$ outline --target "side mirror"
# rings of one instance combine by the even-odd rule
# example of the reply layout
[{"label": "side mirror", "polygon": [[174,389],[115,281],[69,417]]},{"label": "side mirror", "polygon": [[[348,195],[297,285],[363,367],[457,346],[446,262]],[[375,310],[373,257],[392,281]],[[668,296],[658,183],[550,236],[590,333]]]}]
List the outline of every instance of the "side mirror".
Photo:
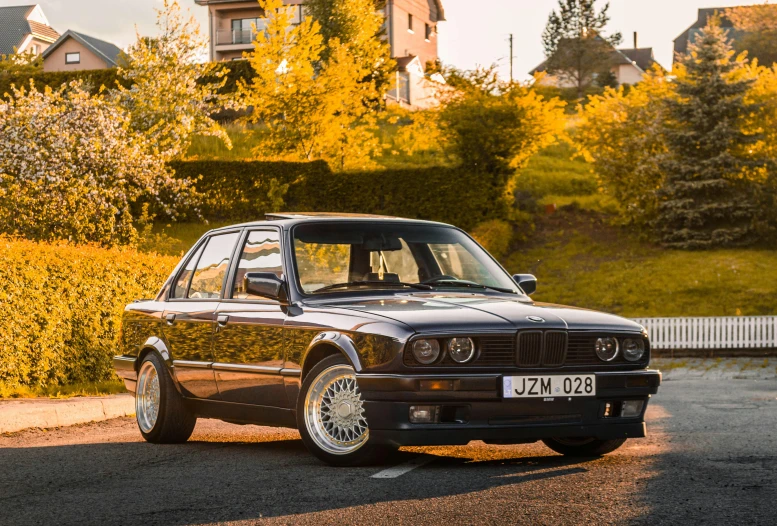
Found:
[{"label": "side mirror", "polygon": [[530,274],[517,274],[512,276],[514,280],[527,295],[530,295],[536,292],[537,286],[537,281],[535,276]]},{"label": "side mirror", "polygon": [[278,301],[282,304],[288,304],[288,296],[286,291],[285,282],[274,273],[262,272],[250,272],[245,274],[244,279],[244,290],[251,295]]}]

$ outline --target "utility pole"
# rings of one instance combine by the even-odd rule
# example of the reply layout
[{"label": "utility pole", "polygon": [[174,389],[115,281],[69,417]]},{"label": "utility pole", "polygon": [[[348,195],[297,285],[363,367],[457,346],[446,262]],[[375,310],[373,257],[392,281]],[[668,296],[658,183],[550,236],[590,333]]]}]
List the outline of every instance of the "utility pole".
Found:
[{"label": "utility pole", "polygon": [[513,42],[514,40],[512,32],[509,36],[510,58],[510,81],[512,84],[513,80]]}]

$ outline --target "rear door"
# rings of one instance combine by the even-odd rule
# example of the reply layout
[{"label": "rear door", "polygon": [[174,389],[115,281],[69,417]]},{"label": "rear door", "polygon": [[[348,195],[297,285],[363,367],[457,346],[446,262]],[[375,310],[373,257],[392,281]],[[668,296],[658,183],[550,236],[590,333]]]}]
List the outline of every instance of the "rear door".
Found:
[{"label": "rear door", "polygon": [[223,400],[228,401],[269,407],[284,408],[288,406],[281,369],[284,363],[284,333],[283,326],[286,315],[279,302],[247,294],[244,285],[245,274],[249,272],[271,272],[282,278],[283,272],[279,230],[275,228],[249,229],[244,236],[234,268],[234,275],[230,282],[229,291],[218,307],[216,317],[218,321],[214,342],[214,370],[219,391]]},{"label": "rear door", "polygon": [[164,332],[173,361],[175,375],[183,390],[185,396],[208,399],[219,399],[213,368],[213,336],[216,323],[215,313],[222,296],[230,262],[240,234],[238,230],[213,235],[203,241],[180,271],[171,289],[163,316]]}]

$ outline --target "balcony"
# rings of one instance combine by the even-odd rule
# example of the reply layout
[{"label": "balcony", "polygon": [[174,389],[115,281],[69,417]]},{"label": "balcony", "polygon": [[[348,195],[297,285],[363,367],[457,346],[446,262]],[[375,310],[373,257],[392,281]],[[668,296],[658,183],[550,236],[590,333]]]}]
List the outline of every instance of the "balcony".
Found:
[{"label": "balcony", "polygon": [[251,45],[256,38],[258,33],[259,32],[252,29],[241,30],[219,29],[216,35],[216,45]]}]

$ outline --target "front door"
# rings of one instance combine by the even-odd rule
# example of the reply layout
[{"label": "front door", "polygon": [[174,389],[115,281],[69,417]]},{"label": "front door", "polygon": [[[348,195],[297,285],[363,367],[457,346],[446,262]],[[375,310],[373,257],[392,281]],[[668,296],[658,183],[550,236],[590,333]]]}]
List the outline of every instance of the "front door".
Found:
[{"label": "front door", "polygon": [[271,407],[286,408],[288,403],[281,371],[284,363],[284,336],[283,325],[286,315],[278,302],[247,294],[244,285],[245,274],[249,272],[273,272],[279,277],[283,276],[279,231],[275,229],[250,230],[246,233],[234,277],[230,282],[230,290],[218,307],[216,314],[217,326],[214,338],[214,370],[219,391],[223,400],[234,402]]},{"label": "front door", "polygon": [[219,399],[212,365],[213,361],[212,345],[216,322],[215,313],[221,299],[230,259],[241,232],[237,231],[213,236],[206,240],[187,262],[178,275],[170,294],[163,317],[163,330],[172,359],[176,378],[181,386],[185,396],[208,399]]}]

